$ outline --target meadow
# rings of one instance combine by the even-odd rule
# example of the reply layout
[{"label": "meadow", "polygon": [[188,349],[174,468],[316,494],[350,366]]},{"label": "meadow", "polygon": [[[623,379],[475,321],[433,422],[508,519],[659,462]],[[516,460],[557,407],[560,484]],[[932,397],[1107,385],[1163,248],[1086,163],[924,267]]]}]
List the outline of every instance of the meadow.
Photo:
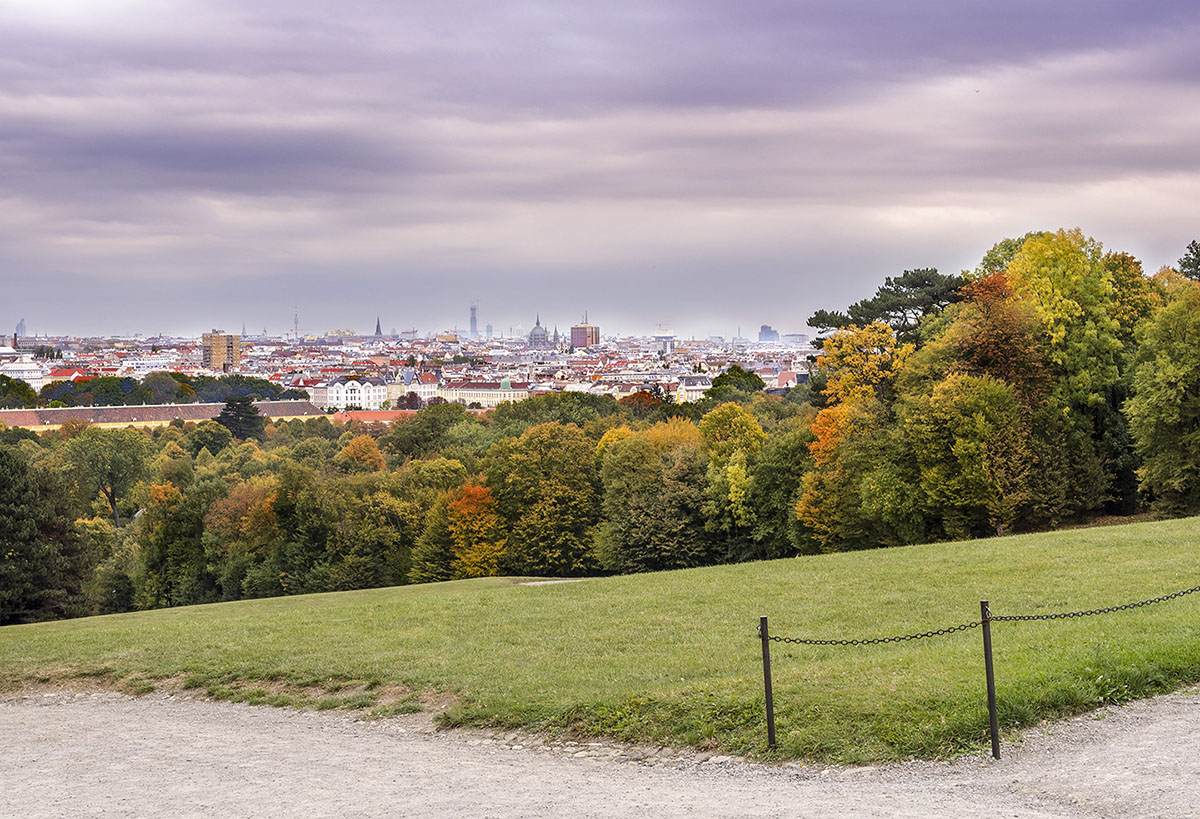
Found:
[{"label": "meadow", "polygon": [[[772,634],[842,639],[921,632],[978,620],[980,599],[989,599],[995,615],[1057,612],[1107,606],[1161,595],[1200,584],[1200,518],[1191,518],[547,584],[525,585],[520,579],[495,578],[192,606],[0,628],[0,689],[11,691],[44,684],[116,687],[139,694],[157,688],[199,690],[213,697],[273,705],[356,709],[374,717],[433,707],[445,725],[486,724],[709,748],[761,757],[766,754],[758,617],[769,615]],[[982,749],[988,738],[980,631],[974,629],[919,641],[855,647],[771,644],[780,757],[857,763],[923,757],[946,757]],[[1200,680],[1200,593],[1140,609],[1071,620],[993,624],[1000,724],[1006,732],[1110,703],[1120,703]]]}]

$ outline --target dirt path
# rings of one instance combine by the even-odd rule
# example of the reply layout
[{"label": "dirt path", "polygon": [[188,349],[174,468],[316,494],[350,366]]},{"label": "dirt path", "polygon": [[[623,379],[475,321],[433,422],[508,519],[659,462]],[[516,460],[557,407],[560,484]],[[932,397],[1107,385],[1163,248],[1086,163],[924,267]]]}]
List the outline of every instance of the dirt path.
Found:
[{"label": "dirt path", "polygon": [[716,757],[604,745],[549,743],[518,735],[495,737],[479,732],[434,732],[420,716],[359,723],[347,716],[215,703],[159,694],[135,699],[115,694],[31,694],[0,701],[0,816],[9,817],[295,817],[614,817],[647,816],[692,819],[707,817],[1193,817],[1200,814],[1200,690],[1192,690],[1074,719],[1028,735],[1020,746],[1006,745],[1004,761],[968,757],[952,763],[912,763],[871,768],[812,768],[794,765],[761,765]]}]

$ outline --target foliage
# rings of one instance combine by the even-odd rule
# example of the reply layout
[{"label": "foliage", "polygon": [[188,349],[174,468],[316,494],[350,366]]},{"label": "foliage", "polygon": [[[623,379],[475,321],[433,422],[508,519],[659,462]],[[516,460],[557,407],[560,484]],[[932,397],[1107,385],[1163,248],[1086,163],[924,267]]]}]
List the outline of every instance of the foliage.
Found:
[{"label": "foliage", "polygon": [[0,445],[0,625],[72,616],[83,613],[82,585],[91,568],[79,534],[75,529],[66,494],[53,476],[30,466],[11,448]]},{"label": "foliage", "polygon": [[887,277],[874,296],[851,305],[845,313],[819,310],[808,320],[809,326],[824,330],[863,327],[877,323],[889,326],[902,343],[919,341],[916,331],[923,319],[939,314],[946,306],[959,300],[958,290],[966,282],[962,277],[939,274],[935,267],[907,270],[897,278]]},{"label": "foliage", "polygon": [[374,438],[366,434],[353,437],[338,453],[333,462],[346,472],[375,472],[382,471],[385,467],[384,461]]},{"label": "foliage", "polygon": [[545,423],[531,427],[515,439],[504,439],[489,450],[485,465],[486,483],[496,499],[498,511],[508,523],[508,567],[513,573],[550,576],[574,576],[587,573],[596,566],[592,551],[593,528],[598,521],[595,446],[576,426]]},{"label": "foliage", "polygon": [[601,474],[603,489],[602,505],[604,521],[597,532],[596,551],[603,568],[613,572],[643,572],[703,565],[711,561],[714,539],[705,531],[702,510],[703,466],[695,443],[681,442],[666,451],[660,451],[645,432],[615,442],[605,453]]},{"label": "foliage", "polygon": [[214,420],[219,424],[227,428],[236,439],[243,440],[254,438],[262,438],[265,427],[265,419],[253,403],[253,398],[249,396],[239,396],[226,399],[224,407]]},{"label": "foliage", "polygon": [[1144,461],[1139,473],[1144,490],[1151,494],[1160,509],[1171,514],[1189,514],[1200,510],[1200,286],[1182,292],[1143,327],[1134,361],[1132,394],[1125,407],[1138,451]]},{"label": "foliage", "polygon": [[63,453],[71,474],[86,496],[93,497],[98,493],[102,494],[110,506],[116,526],[121,524],[117,507],[118,501],[134,484],[143,478],[147,471],[151,446],[144,433],[133,429],[108,430],[97,427],[89,427],[67,442]]},{"label": "foliage", "polygon": [[1200,281],[1200,243],[1196,240],[1192,240],[1188,245],[1184,254],[1179,260],[1177,264],[1178,272],[1183,276],[1194,281]]},{"label": "foliage", "polygon": [[201,421],[196,427],[185,434],[184,445],[193,457],[198,456],[201,450],[206,450],[213,455],[218,454],[233,442],[233,434],[227,426],[216,421]]},{"label": "foliage", "polygon": [[745,370],[739,364],[733,364],[723,372],[713,379],[711,388],[705,393],[705,397],[718,401],[726,401],[731,399],[739,393],[756,393],[762,391],[765,387],[765,382],[756,373]]},{"label": "foliage", "polygon": [[1012,387],[988,376],[950,375],[927,396],[908,397],[900,411],[901,421],[916,463],[922,507],[932,531],[941,538],[952,539],[1003,533],[1010,528],[1027,497],[1030,456],[1027,426]]},{"label": "foliage", "polygon": [[27,382],[20,379],[14,379],[6,375],[0,375],[0,409],[22,408],[35,407],[38,403],[38,395]]},{"label": "foliage", "polygon": [[[1154,507],[1170,515],[1195,509],[1191,401],[1196,283],[1167,268],[1148,279],[1133,256],[1112,252],[1076,230],[1032,234],[998,243],[966,282],[908,270],[842,316],[883,320],[843,326],[828,338],[806,385],[782,399],[762,392],[755,373],[730,366],[702,401],[670,404],[660,385],[622,401],[580,393],[550,394],[481,414],[440,402],[391,425],[334,424],[326,417],[243,428],[234,411],[224,424],[176,422],[153,431],[97,429],[72,420],[48,435],[0,428],[0,442],[19,454],[40,483],[64,475],[73,483],[56,498],[67,520],[83,520],[83,590],[68,595],[89,611],[101,611],[504,574],[579,576],[601,571],[634,572],[1036,530]],[[219,379],[156,372],[144,379],[102,377],[50,390],[68,404],[233,398],[231,408],[243,407],[279,388],[235,375]],[[116,524],[137,514],[135,526],[99,525],[106,512]]]},{"label": "foliage", "polygon": [[828,403],[846,402],[872,396],[881,401],[888,400],[892,382],[913,350],[911,344],[899,344],[891,328],[879,321],[861,328],[851,325],[827,338],[817,363],[825,375],[826,385],[823,392]]}]

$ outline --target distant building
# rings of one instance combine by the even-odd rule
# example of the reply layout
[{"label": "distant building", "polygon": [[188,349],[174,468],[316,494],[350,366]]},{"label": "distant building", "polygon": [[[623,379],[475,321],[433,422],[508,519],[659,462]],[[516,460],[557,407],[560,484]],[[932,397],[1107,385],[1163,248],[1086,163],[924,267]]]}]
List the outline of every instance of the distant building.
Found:
[{"label": "distant building", "polygon": [[780,334],[769,325],[763,324],[760,329],[757,340],[761,343],[779,343],[780,339]]},{"label": "distant building", "polygon": [[375,331],[375,336],[378,338],[383,336],[380,320],[380,318],[377,314],[377,321]]},{"label": "distant building", "polygon": [[494,330],[493,326],[490,322],[489,324],[487,324],[485,329],[486,331],[486,339],[492,339],[494,335]]},{"label": "distant building", "polygon": [[478,338],[477,325],[477,305],[473,304],[470,305],[469,322],[469,330],[470,338]]},{"label": "distant building", "polygon": [[23,355],[15,360],[0,364],[0,374],[16,380],[24,381],[36,392],[40,392],[44,385],[44,371],[41,365],[35,362],[31,356]]},{"label": "distant building", "polygon": [[786,344],[800,346],[808,345],[809,339],[808,334],[798,333],[786,333],[781,336],[781,341]]},{"label": "distant building", "polygon": [[206,369],[224,372],[231,372],[240,366],[242,353],[240,336],[236,334],[228,334],[214,329],[211,333],[202,334],[203,365]]},{"label": "distant building", "polygon": [[27,334],[25,318],[21,318],[17,324],[15,330],[17,337],[25,337]]},{"label": "distant building", "polygon": [[529,346],[535,348],[539,349],[548,347],[550,343],[548,330],[540,324],[540,315],[538,315],[535,326],[530,332],[528,336]]},{"label": "distant building", "polygon": [[324,410],[331,407],[343,410],[350,406],[366,410],[378,410],[388,398],[388,388],[383,379],[373,376],[340,376],[310,388],[313,403]]},{"label": "distant building", "polygon": [[506,377],[497,382],[462,382],[443,384],[439,390],[439,395],[448,401],[465,405],[476,404],[483,408],[497,407],[500,403],[522,401],[530,396],[530,384],[526,382],[515,382]]},{"label": "distant building", "polygon": [[596,325],[588,323],[582,323],[577,325],[572,326],[570,332],[571,346],[577,349],[581,349],[594,346],[600,343],[600,328]]}]

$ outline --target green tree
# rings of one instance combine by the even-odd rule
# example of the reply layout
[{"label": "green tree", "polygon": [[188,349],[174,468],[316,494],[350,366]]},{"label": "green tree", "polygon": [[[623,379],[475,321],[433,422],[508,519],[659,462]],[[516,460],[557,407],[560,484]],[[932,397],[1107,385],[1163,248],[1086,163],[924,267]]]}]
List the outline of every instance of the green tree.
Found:
[{"label": "green tree", "polygon": [[265,419],[254,404],[252,396],[228,397],[223,409],[214,420],[229,430],[233,436],[241,440],[252,438],[261,439],[265,426]]},{"label": "green tree", "polygon": [[975,271],[974,277],[979,278],[1007,271],[1008,266],[1027,240],[1043,236],[1045,232],[1039,231],[1032,231],[1019,238],[1005,238],[995,244],[984,256]]},{"label": "green tree", "polygon": [[198,457],[201,450],[206,450],[212,455],[217,455],[232,443],[233,436],[228,427],[215,421],[203,421],[185,435],[184,445],[189,453],[194,457]]},{"label": "green tree", "polygon": [[13,379],[6,375],[0,375],[0,409],[23,408],[35,407],[38,403],[38,395],[28,383],[20,379]]},{"label": "green tree", "polygon": [[602,470],[603,498],[603,521],[596,534],[596,552],[603,567],[612,572],[640,572],[692,567],[712,563],[714,539],[705,529],[702,511],[705,481],[704,467],[696,446],[685,441],[661,453],[646,434],[642,433],[615,442],[605,451]]},{"label": "green tree", "polygon": [[738,393],[757,393],[762,391],[766,386],[762,379],[755,373],[746,370],[736,363],[731,365],[728,369],[713,379],[712,386],[705,394],[705,398],[711,398],[718,401],[729,400]]},{"label": "green tree", "polygon": [[440,494],[427,512],[424,529],[412,553],[412,566],[409,576],[410,582],[417,583],[437,582],[452,579],[454,572],[454,538],[450,528],[449,505],[454,496],[453,489]]},{"label": "green tree", "polygon": [[813,467],[809,448],[814,438],[810,427],[811,417],[791,421],[767,439],[752,468],[748,503],[756,512],[751,538],[753,552],[748,556],[757,559],[769,559],[815,551],[815,543],[806,527],[799,522],[795,512],[803,477]]},{"label": "green tree", "polygon": [[0,625],[80,615],[83,611],[82,581],[90,568],[67,501],[67,494],[48,473],[32,468],[11,448],[0,445]]},{"label": "green tree", "polygon": [[175,403],[183,396],[182,389],[184,385],[174,378],[168,372],[153,372],[142,378],[141,388],[149,394],[152,403],[159,404]]},{"label": "green tree", "polygon": [[1177,263],[1178,272],[1189,279],[1200,281],[1200,242],[1192,240],[1188,245],[1184,254]]},{"label": "green tree", "polygon": [[1003,533],[1012,526],[1028,497],[1028,475],[1031,461],[1026,420],[1011,386],[987,376],[951,375],[935,387],[930,396],[912,396],[901,402],[901,423],[917,465],[922,506],[934,532],[947,539]]},{"label": "green tree", "polygon": [[513,573],[552,576],[576,576],[590,572],[596,565],[592,550],[593,530],[598,520],[597,486],[594,442],[575,426],[547,423],[531,427],[515,439],[503,439],[490,449],[484,464],[487,485],[496,499],[497,509],[510,526],[507,548],[508,569]]},{"label": "green tree", "polygon": [[819,310],[808,321],[809,326],[821,329],[844,329],[851,326],[862,327],[878,322],[890,327],[902,343],[921,343],[916,329],[926,317],[939,314],[946,306],[959,300],[958,290],[966,282],[963,277],[940,274],[935,268],[921,268],[907,271],[895,278],[887,277],[874,296],[851,305],[845,313]]},{"label": "green tree", "polygon": [[1132,372],[1133,392],[1125,407],[1137,449],[1143,461],[1139,474],[1143,487],[1161,510],[1170,514],[1194,514],[1200,511],[1200,287],[1192,287],[1180,292],[1153,318],[1146,322],[1140,335]]},{"label": "green tree", "polygon": [[132,486],[146,476],[152,447],[146,435],[140,431],[131,429],[108,430],[97,427],[89,427],[67,442],[64,448],[64,457],[74,478],[86,496],[93,497],[100,492],[111,507],[115,525],[120,526],[120,518],[117,507],[118,502]]},{"label": "green tree", "polygon": [[431,453],[440,452],[444,447],[451,429],[460,424],[480,424],[478,420],[461,405],[453,403],[442,403],[428,408],[403,421],[393,424],[390,433],[379,441],[384,449],[399,459],[418,458]]}]

